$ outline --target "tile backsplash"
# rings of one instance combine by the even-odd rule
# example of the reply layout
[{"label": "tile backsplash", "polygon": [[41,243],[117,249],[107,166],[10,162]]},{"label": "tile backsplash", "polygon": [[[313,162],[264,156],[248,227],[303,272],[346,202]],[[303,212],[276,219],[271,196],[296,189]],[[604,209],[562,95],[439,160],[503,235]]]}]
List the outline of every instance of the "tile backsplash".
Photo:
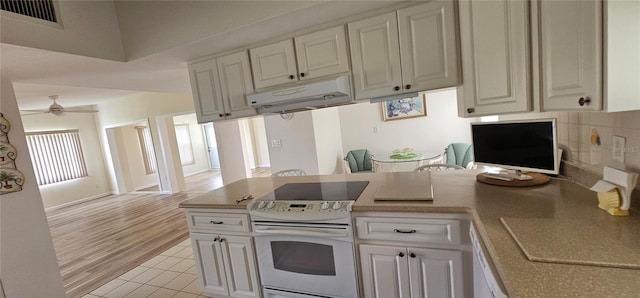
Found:
[{"label": "tile backsplash", "polygon": [[[640,110],[634,111],[610,113],[600,112],[550,112],[504,115],[499,116],[499,120],[509,120],[555,118],[558,122],[558,140],[560,148],[564,149],[563,156],[564,170],[561,166],[561,171],[575,179],[576,183],[589,187],[602,176],[604,165],[611,165],[619,168],[623,167],[632,172],[640,173]],[[621,151],[624,156],[624,166],[613,160],[614,148],[614,136],[623,137],[626,142]],[[632,208],[640,210],[640,185],[638,185],[632,197]]]}]

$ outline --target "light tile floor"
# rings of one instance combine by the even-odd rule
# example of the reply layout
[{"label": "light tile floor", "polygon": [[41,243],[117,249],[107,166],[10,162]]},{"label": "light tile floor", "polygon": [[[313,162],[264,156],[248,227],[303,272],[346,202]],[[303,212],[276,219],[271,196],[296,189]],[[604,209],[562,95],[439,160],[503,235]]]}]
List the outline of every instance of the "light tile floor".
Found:
[{"label": "light tile floor", "polygon": [[118,298],[122,297],[135,298],[151,297],[156,298],[172,297],[177,298],[202,298],[207,297],[201,291],[198,283],[197,276],[190,239],[184,241],[133,269],[86,295],[82,298]]}]

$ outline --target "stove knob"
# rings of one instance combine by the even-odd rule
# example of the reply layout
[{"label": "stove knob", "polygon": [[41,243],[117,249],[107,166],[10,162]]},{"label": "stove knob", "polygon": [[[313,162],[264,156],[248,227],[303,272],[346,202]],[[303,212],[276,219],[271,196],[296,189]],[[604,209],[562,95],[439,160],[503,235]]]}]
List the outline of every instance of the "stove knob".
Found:
[{"label": "stove knob", "polygon": [[275,202],[274,201],[270,201],[267,205],[267,208],[270,209],[274,207],[275,206]]},{"label": "stove knob", "polygon": [[340,203],[341,202],[335,202],[332,207],[332,209],[337,210],[341,208],[342,207]]},{"label": "stove knob", "polygon": [[266,204],[266,202],[264,201],[260,201],[258,204],[257,208],[260,209],[264,208]]},{"label": "stove knob", "polygon": [[329,208],[329,202],[328,202],[324,201],[326,202],[321,203],[320,208],[323,210],[325,210]]}]

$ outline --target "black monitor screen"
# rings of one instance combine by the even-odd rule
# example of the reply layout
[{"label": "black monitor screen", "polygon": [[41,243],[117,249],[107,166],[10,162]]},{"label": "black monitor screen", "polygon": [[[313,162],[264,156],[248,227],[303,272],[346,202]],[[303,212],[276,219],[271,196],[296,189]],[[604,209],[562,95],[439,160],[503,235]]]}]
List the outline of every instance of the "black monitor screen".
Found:
[{"label": "black monitor screen", "polygon": [[555,119],[544,119],[540,120],[486,123],[473,123],[471,127],[475,162],[504,167],[510,169],[533,171],[556,174],[558,173],[557,164],[557,148]]}]

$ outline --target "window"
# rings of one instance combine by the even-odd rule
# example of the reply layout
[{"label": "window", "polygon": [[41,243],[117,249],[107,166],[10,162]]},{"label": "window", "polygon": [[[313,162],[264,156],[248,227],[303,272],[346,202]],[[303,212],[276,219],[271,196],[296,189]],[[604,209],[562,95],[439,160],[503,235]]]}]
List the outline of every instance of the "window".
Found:
[{"label": "window", "polygon": [[153,145],[151,136],[151,132],[149,128],[145,126],[136,126],[136,128],[138,135],[146,173],[147,175],[157,173],[157,165],[153,149]]},{"label": "window", "polygon": [[191,165],[195,164],[195,160],[193,151],[192,146],[189,128],[189,124],[179,124],[175,125],[175,129],[176,137],[177,142],[182,166]]},{"label": "window", "polygon": [[88,176],[79,136],[79,130],[69,130],[65,131],[35,132],[26,133],[26,137],[38,185],[45,185],[79,178]]}]

